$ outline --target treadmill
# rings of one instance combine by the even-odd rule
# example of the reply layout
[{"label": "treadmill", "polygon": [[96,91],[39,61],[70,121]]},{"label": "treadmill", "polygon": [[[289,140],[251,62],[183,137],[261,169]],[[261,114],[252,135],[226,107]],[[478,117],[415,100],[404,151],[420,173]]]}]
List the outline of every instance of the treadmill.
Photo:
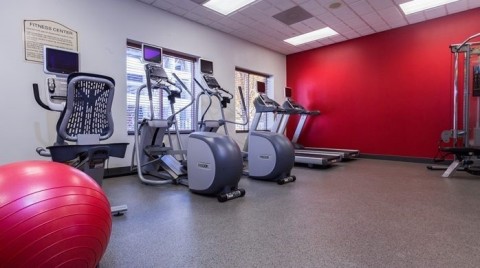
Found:
[{"label": "treadmill", "polygon": [[[252,130],[256,130],[258,126],[260,118],[263,113],[275,113],[278,119],[275,120],[271,131],[276,133],[282,117],[291,115],[299,112],[292,109],[285,109],[279,104],[275,101],[269,98],[265,92],[265,84],[260,82],[256,84],[259,95],[254,101],[255,111],[256,112],[251,126]],[[313,152],[313,153],[303,150],[301,151],[295,150],[295,163],[301,163],[306,164],[310,167],[316,166],[327,167],[333,164],[342,160],[340,154],[325,152],[326,153]]]},{"label": "treadmill", "polygon": [[[308,111],[302,106],[291,98],[292,92],[291,88],[285,87],[285,94],[286,100],[282,106],[285,110],[289,110],[296,111],[295,115],[296,114],[300,114],[300,118],[291,141],[294,145],[296,149],[296,152],[301,153],[315,154],[326,155],[324,154],[330,155],[331,154],[340,156],[342,160],[349,160],[357,158],[360,154],[359,150],[353,149],[342,149],[328,148],[306,147],[298,143],[298,139],[303,129],[305,123],[308,116],[316,116],[320,114],[320,111],[316,110]],[[290,114],[284,114],[274,125],[276,133],[284,133],[290,115],[295,113],[288,113]]]}]

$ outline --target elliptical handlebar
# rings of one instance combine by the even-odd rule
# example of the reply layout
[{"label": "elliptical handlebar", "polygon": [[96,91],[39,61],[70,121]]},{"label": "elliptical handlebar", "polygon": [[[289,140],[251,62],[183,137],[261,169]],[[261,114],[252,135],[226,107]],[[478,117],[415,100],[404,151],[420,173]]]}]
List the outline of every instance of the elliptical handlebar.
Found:
[{"label": "elliptical handlebar", "polygon": [[214,91],[208,88],[203,87],[203,86],[195,77],[194,80],[197,85],[198,85],[204,94],[213,95],[214,93]]},{"label": "elliptical handlebar", "polygon": [[234,122],[236,123],[234,124],[245,126],[249,124],[249,118],[245,100],[242,87],[240,86],[238,86],[239,94],[240,94],[240,98],[242,106],[242,108],[244,115],[243,123]]},{"label": "elliptical handlebar", "polygon": [[[223,98],[229,98],[227,99],[232,100],[234,98],[233,94],[232,94],[226,90],[222,88],[218,88],[219,91],[218,91],[221,97]],[[229,95],[226,97],[224,94],[223,96],[221,92],[223,92],[227,94]]]},{"label": "elliptical handlebar", "polygon": [[36,150],[36,151],[40,156],[47,157],[51,157],[51,152],[50,154],[49,150],[46,149],[41,147],[37,147]]},{"label": "elliptical handlebar", "polygon": [[189,107],[194,103],[195,99],[190,91],[177,75],[175,73],[171,73],[180,85],[180,87],[175,83],[171,83],[180,91],[176,94],[180,94],[184,91],[183,90],[190,96],[190,102],[186,105],[171,115],[169,118],[174,118],[175,116],[183,111]]},{"label": "elliptical handlebar", "polygon": [[[178,83],[171,81],[162,66],[157,64],[149,63],[145,65],[146,77],[146,83],[141,85],[137,90],[137,96],[139,92],[145,88],[147,88],[148,92],[148,96],[150,103],[150,107],[151,119],[153,119],[153,114],[154,114],[152,101],[153,97],[152,90],[155,89],[161,89],[167,93],[167,97],[172,105],[175,103],[175,98],[179,98],[184,90],[190,97],[190,102],[183,107],[177,111],[172,113],[167,119],[173,122],[176,115],[180,113],[192,105],[195,99],[190,91],[176,74],[172,72],[172,74]],[[172,85],[175,88],[171,88]]]},{"label": "elliptical handlebar", "polygon": [[33,89],[34,97],[38,105],[47,110],[52,111],[52,109],[41,100],[39,92],[39,88],[37,83],[34,83],[33,85]]},{"label": "elliptical handlebar", "polygon": [[[38,84],[36,83],[33,84],[33,89],[34,97],[38,105],[45,109],[49,111],[56,111],[51,108],[46,104],[44,103],[40,97],[39,88]],[[51,157],[51,154],[49,150],[45,148],[39,147],[37,147],[36,150],[37,154],[44,157]]]},{"label": "elliptical handlebar", "polygon": [[214,96],[218,99],[221,104],[223,108],[226,108],[232,99],[234,99],[234,95],[229,92],[221,87],[220,86],[213,77],[209,77],[208,79],[213,79],[215,82],[212,84],[210,84],[206,77],[205,79],[207,83],[207,87],[206,88],[202,86],[202,85],[199,81],[195,79],[196,84],[202,89],[203,94],[205,94],[209,96],[210,99],[213,95]]},{"label": "elliptical handlebar", "polygon": [[[197,118],[196,130],[199,130],[202,126],[204,124],[204,120],[206,115],[212,104],[212,95],[214,95],[214,91],[206,88],[202,86],[202,85],[195,77],[194,79],[195,83],[199,86],[202,91],[198,96],[196,102],[197,112],[195,113],[197,116],[196,120]],[[207,106],[200,119],[198,118],[200,105],[200,97],[205,94],[208,98],[209,102]]]},{"label": "elliptical handlebar", "polygon": [[[205,94],[207,94],[211,96],[216,96],[220,98],[221,99],[225,99],[229,100],[228,102],[234,98],[233,94],[226,90],[221,87],[220,86],[213,77],[209,77],[209,78],[204,77],[207,83],[208,88],[207,86],[206,88],[202,86],[200,82],[194,78],[195,81]],[[210,85],[207,79],[211,79],[215,81],[215,82]]]},{"label": "elliptical handlebar", "polygon": [[[204,121],[205,116],[211,107],[212,103],[212,97],[216,97],[220,104],[222,118],[218,121],[222,124],[228,123],[237,125],[241,125],[246,126],[249,122],[249,118],[246,116],[245,117],[242,123],[236,122],[237,121],[226,120],[223,109],[227,107],[228,103],[233,99],[234,99],[234,95],[228,91],[224,89],[216,82],[215,78],[211,77],[206,78],[204,77],[207,83],[208,87],[204,87],[195,77],[194,80],[199,87],[200,87],[202,91],[199,95],[197,99],[197,110],[198,108],[201,95],[206,95],[209,99],[209,103],[202,115],[200,121],[197,117],[198,124],[196,125],[200,128]],[[247,112],[245,102],[241,88],[239,87],[241,97],[242,107],[246,115],[249,114]],[[207,80],[208,79],[212,79],[215,81],[211,87]],[[226,132],[228,136],[228,133],[225,127]],[[197,116],[199,113],[197,111]],[[215,87],[212,86],[215,84]]]},{"label": "elliptical handlebar", "polygon": [[[149,63],[145,65],[146,77],[147,81],[146,85],[149,91],[148,93],[150,98],[152,97],[151,92],[152,89],[161,89],[165,91],[168,95],[171,100],[176,97],[180,96],[182,92],[182,88],[177,86],[177,84],[169,79],[168,75],[162,66],[158,64],[153,63]],[[176,90],[170,88],[170,86],[174,86]]]}]

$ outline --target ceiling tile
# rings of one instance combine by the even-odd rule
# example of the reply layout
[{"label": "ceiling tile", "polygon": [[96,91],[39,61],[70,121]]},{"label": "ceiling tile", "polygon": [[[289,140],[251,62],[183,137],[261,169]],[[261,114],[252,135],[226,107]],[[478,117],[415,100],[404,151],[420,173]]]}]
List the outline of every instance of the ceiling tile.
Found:
[{"label": "ceiling tile", "polygon": [[180,16],[182,16],[189,12],[188,10],[175,6],[174,6],[168,10],[170,11],[170,12]]},{"label": "ceiling tile", "polygon": [[[284,54],[288,54],[336,43],[386,30],[420,22],[431,19],[471,9],[480,7],[480,0],[462,0],[429,10],[405,16],[398,5],[409,0],[258,0],[246,7],[228,16],[224,16],[200,5],[191,0],[129,0],[137,1],[201,24]],[[284,39],[303,33],[322,28],[328,26],[339,32],[338,36],[312,42],[305,45],[295,46],[285,43]],[[298,5],[313,15],[310,19],[287,26],[271,16]],[[340,1],[343,5],[336,9],[328,8],[335,1]]]},{"label": "ceiling tile", "polygon": [[468,8],[471,9],[475,8],[480,7],[480,1],[476,0],[468,0]]},{"label": "ceiling tile", "polygon": [[170,4],[169,2],[163,1],[154,1],[152,5],[157,8],[159,8],[167,11],[171,9],[174,5]]},{"label": "ceiling tile", "polygon": [[374,10],[372,6],[365,0],[362,0],[351,4],[350,6],[355,13],[361,16],[364,15],[369,14],[374,12]]},{"label": "ceiling tile", "polygon": [[[291,8],[295,6],[297,5],[293,2],[289,0],[280,0],[282,1],[274,0],[268,0],[273,6],[274,6],[283,11]],[[264,0],[262,1],[268,1],[266,0]]]},{"label": "ceiling tile", "polygon": [[[454,2],[447,5],[447,11],[450,15],[451,14],[462,11],[468,8],[468,2],[464,1],[457,1],[459,2]],[[480,3],[480,1],[476,1],[479,3]]]},{"label": "ceiling tile", "polygon": [[447,15],[446,7],[442,6],[441,7],[433,8],[425,11],[425,15],[427,19],[432,19]]},{"label": "ceiling tile", "polygon": [[348,32],[343,32],[342,35],[349,39],[351,39],[355,38],[360,37],[360,34],[356,33],[358,32],[352,31],[346,31]]},{"label": "ceiling tile", "polygon": [[301,7],[310,12],[311,14],[316,15],[321,15],[327,12],[328,11],[324,8],[317,2],[313,0],[311,0],[301,4]]},{"label": "ceiling tile", "polygon": [[373,8],[377,10],[380,10],[385,9],[396,5],[390,0],[368,0],[368,1]]},{"label": "ceiling tile", "polygon": [[407,20],[409,24],[412,24],[424,21],[426,20],[425,14],[423,12],[419,12],[417,13],[411,14],[407,16],[406,17]]},{"label": "ceiling tile", "polygon": [[375,33],[375,32],[372,27],[368,26],[364,26],[366,27],[361,27],[356,29],[356,30],[359,34],[363,36]]},{"label": "ceiling tile", "polygon": [[314,17],[307,20],[303,21],[303,23],[310,27],[312,29],[320,29],[326,27],[326,25],[318,19]]},{"label": "ceiling tile", "polygon": [[300,33],[298,34],[306,33],[312,31],[312,29],[310,27],[303,23],[295,23],[297,24],[292,24],[290,27],[298,31]]}]

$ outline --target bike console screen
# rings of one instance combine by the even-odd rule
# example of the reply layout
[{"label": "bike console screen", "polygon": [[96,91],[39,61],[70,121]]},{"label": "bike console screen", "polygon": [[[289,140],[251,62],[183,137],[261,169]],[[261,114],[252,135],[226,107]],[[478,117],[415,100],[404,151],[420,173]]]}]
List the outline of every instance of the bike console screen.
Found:
[{"label": "bike console screen", "polygon": [[44,46],[44,72],[48,74],[60,75],[61,76],[66,76],[72,73],[79,71],[79,56],[78,52],[66,50],[50,47]]}]

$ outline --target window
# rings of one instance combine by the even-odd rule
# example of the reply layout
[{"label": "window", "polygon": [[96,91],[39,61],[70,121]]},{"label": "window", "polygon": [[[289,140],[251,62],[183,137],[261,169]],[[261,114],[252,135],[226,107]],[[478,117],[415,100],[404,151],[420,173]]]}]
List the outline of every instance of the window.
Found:
[{"label": "window", "polygon": [[[136,94],[139,87],[146,83],[146,77],[144,67],[142,60],[142,51],[139,45],[127,43],[127,55],[126,59],[127,71],[127,130],[130,135],[134,132],[135,122],[135,110]],[[195,97],[193,90],[194,64],[194,59],[174,54],[164,50],[162,60],[164,68],[172,82],[177,82],[171,73],[175,73],[192,93]],[[153,101],[154,118],[160,118],[165,119],[172,114],[169,101],[163,90],[154,90]],[[193,112],[194,110],[193,105],[188,108],[177,115],[179,130],[184,131],[190,131],[194,129],[194,123]],[[148,91],[144,89],[140,98],[139,118],[151,118],[150,106],[148,98]],[[189,103],[191,100],[189,96],[186,92],[182,92],[181,97],[176,99],[174,106],[175,111],[177,111]]]},{"label": "window", "polygon": [[[244,113],[238,88],[240,86],[242,89],[248,114],[249,124],[244,126],[242,125],[236,125],[236,130],[241,132],[242,131],[248,131],[251,123],[255,114],[255,108],[253,104],[254,99],[258,96],[256,87],[257,81],[260,81],[266,83],[266,87],[268,92],[268,84],[269,80],[267,76],[260,74],[247,71],[246,70],[236,69],[235,74],[235,118],[236,122],[244,122],[245,113]],[[271,115],[263,114],[262,115],[260,122],[256,130],[268,130],[268,124],[271,120]]]}]

